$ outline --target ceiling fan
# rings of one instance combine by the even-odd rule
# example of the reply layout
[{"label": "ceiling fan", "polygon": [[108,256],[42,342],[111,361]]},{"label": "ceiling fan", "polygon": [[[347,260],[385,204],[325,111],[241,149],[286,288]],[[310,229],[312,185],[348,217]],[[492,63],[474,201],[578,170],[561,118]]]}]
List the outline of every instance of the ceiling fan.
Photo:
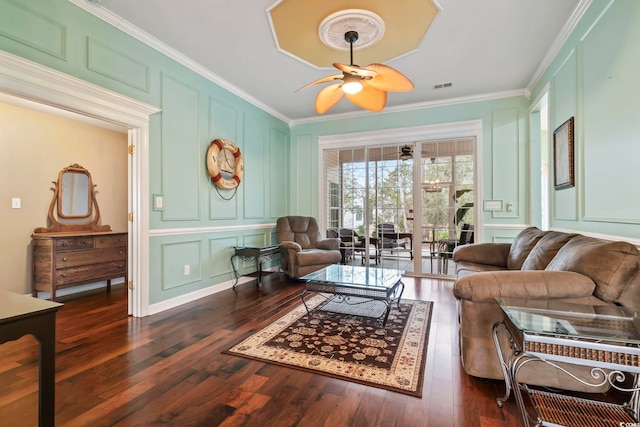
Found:
[{"label": "ceiling fan", "polygon": [[353,45],[358,39],[358,31],[346,31],[345,40],[350,46],[350,65],[336,63],[332,65],[343,73],[320,78],[300,88],[296,92],[316,84],[338,80],[342,80],[342,82],[327,86],[320,90],[316,98],[315,105],[318,114],[323,114],[336,104],[345,94],[352,103],[362,108],[372,111],[380,111],[385,107],[388,91],[400,92],[414,90],[414,85],[408,78],[398,71],[386,65],[378,63],[373,63],[363,67],[353,64]]}]

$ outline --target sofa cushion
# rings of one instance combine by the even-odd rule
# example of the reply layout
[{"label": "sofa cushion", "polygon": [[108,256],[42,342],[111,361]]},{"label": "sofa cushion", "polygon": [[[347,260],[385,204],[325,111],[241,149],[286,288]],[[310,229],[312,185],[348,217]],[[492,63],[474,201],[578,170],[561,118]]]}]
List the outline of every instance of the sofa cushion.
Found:
[{"label": "sofa cushion", "polygon": [[529,227],[519,233],[514,240],[511,246],[507,259],[507,268],[511,270],[519,270],[531,251],[542,237],[546,233],[536,227]]},{"label": "sofa cushion", "polygon": [[640,271],[638,271],[634,277],[630,282],[624,289],[618,298],[617,297],[616,303],[626,307],[637,309],[640,307]]},{"label": "sofa cushion", "polygon": [[575,237],[565,244],[547,266],[545,270],[560,271],[571,271],[583,274],[591,278],[596,284],[594,295],[607,302],[612,302],[619,298],[622,292],[635,275],[639,267],[640,253],[634,245],[626,242],[609,242],[585,236],[580,235]]},{"label": "sofa cushion", "polygon": [[577,234],[571,234],[554,231],[549,231],[544,234],[533,248],[522,265],[521,270],[544,270],[557,253],[568,241],[577,236]]}]

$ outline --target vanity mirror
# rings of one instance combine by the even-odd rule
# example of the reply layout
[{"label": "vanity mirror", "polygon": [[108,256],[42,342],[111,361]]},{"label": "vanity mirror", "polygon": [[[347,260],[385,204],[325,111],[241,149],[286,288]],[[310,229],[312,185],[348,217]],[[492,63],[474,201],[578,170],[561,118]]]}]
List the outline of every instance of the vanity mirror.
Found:
[{"label": "vanity mirror", "polygon": [[91,178],[88,172],[84,169],[69,167],[61,172],[58,181],[60,185],[60,189],[57,202],[58,212],[58,216],[64,218],[86,218],[91,216],[92,212],[92,206],[91,202],[92,198]]},{"label": "vanity mirror", "polygon": [[[53,182],[54,186],[54,195],[50,205],[48,215],[50,226],[37,228],[33,231],[37,233],[91,231],[111,231],[110,225],[98,225],[100,213],[94,192],[94,185],[89,171],[78,164],[74,164],[63,169],[58,176],[58,180]],[[54,208],[57,203],[57,210]]]}]

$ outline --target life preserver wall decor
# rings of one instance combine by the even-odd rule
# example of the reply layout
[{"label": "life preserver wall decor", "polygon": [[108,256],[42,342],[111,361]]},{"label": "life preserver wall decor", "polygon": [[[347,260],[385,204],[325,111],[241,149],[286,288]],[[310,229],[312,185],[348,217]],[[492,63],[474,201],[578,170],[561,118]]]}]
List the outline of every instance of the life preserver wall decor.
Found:
[{"label": "life preserver wall decor", "polygon": [[236,189],[242,180],[244,171],[244,167],[243,158],[239,148],[234,142],[226,139],[216,139],[211,142],[207,152],[207,168],[213,184],[220,188],[227,190]]}]

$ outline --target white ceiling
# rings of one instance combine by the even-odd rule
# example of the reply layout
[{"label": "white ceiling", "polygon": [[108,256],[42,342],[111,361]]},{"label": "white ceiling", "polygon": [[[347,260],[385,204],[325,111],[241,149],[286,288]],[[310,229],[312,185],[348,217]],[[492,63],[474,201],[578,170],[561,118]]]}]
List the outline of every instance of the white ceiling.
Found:
[{"label": "white ceiling", "polygon": [[[297,123],[354,114],[374,114],[360,109],[344,99],[323,116],[318,116],[314,108],[315,97],[321,84],[296,93],[296,89],[311,81],[336,72],[333,68],[317,69],[278,50],[270,25],[267,11],[277,0],[183,0],[179,1],[157,0],[70,0],[90,11],[179,60],[285,121]],[[456,98],[481,99],[526,92],[551,58],[590,0],[436,0],[442,8],[417,51],[386,63],[408,76],[415,84],[414,91],[403,93],[389,93],[386,111],[409,108],[424,104],[431,105]],[[349,63],[348,53],[336,51],[336,62]],[[434,90],[433,85],[452,82],[453,87]],[[357,64],[357,50],[353,58]]]}]

